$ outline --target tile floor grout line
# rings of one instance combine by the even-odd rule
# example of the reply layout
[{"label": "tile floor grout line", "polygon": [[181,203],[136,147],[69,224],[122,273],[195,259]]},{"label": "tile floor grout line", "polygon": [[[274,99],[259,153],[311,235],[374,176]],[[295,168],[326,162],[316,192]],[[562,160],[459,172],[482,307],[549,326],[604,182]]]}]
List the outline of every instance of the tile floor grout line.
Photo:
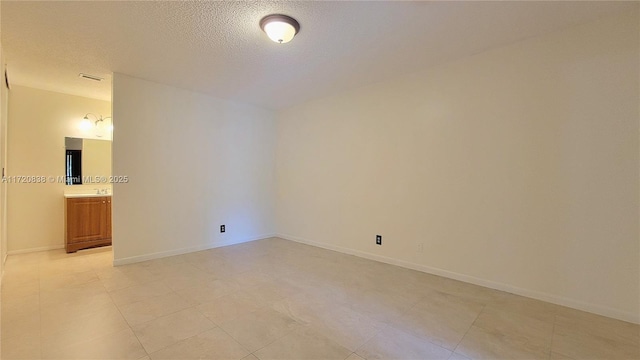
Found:
[{"label": "tile floor grout line", "polygon": [[358,356],[357,351],[361,349],[364,346],[370,341],[388,328],[391,327],[395,329],[396,328],[391,325],[392,324],[384,323],[384,326],[379,330],[371,337],[365,341],[352,352]]},{"label": "tile floor grout line", "polygon": [[[367,305],[365,306],[359,306],[357,302],[361,294],[368,294],[372,283],[368,281],[364,281],[354,284],[350,281],[343,281],[338,284],[334,280],[340,279],[333,273],[328,271],[324,271],[325,268],[321,266],[327,265],[320,262],[317,268],[302,262],[296,260],[296,258],[291,258],[292,261],[288,261],[288,255],[283,257],[283,261],[290,270],[283,276],[274,276],[282,283],[283,281],[292,284],[306,284],[305,282],[307,278],[312,281],[314,286],[318,286],[323,287],[321,291],[317,291],[313,288],[306,285],[300,287],[297,292],[294,293],[297,295],[307,295],[315,298],[322,303],[324,298],[328,296],[330,304],[340,305],[338,306],[347,308],[355,314],[352,316],[362,316],[368,318],[371,311],[367,311],[372,307],[369,305],[376,305],[372,308],[376,309],[376,313],[371,316],[380,317],[376,314],[384,315],[384,318],[388,318],[388,315],[393,315],[392,322],[399,317],[392,314],[396,314],[395,309],[401,308],[403,309],[399,312],[404,315],[407,314],[416,315],[410,312],[423,302],[430,301],[429,296],[426,295],[418,296],[418,300],[416,300],[414,304],[410,304],[404,300],[407,298],[411,299],[413,297],[405,297],[404,295],[406,290],[405,287],[398,287],[400,298],[393,297],[388,299],[385,295],[389,295],[389,293],[385,294],[380,294],[379,298],[375,292],[373,292],[374,298],[377,300],[372,303],[366,301],[369,297],[365,297],[360,300],[364,301],[361,305]],[[55,273],[66,272],[64,266],[61,267],[57,265],[65,265],[58,257],[60,254],[56,253],[48,256],[56,261],[55,266],[50,266],[44,257],[40,260],[35,267],[37,267],[37,297],[32,298],[38,301],[38,307],[36,308],[39,313],[39,337],[42,345],[43,330],[50,327],[44,327],[45,323],[43,321],[43,314],[48,307],[45,307],[43,301],[43,295],[48,299],[50,298],[49,291],[43,291],[42,284],[49,285],[59,282],[65,286],[65,281],[57,281],[50,282],[48,277],[49,273]],[[470,330],[475,326],[481,326],[485,329],[485,325],[478,321],[480,316],[484,316],[488,314],[493,314],[493,310],[489,311],[495,303],[495,300],[487,300],[486,303],[480,301],[478,305],[482,304],[481,310],[477,314],[471,325],[464,333],[461,339],[452,351],[436,344],[433,345],[447,350],[453,354],[460,348],[463,341],[469,334]],[[556,347],[562,341],[560,334],[557,339],[554,332],[562,330],[562,321],[558,320],[562,318],[558,315],[553,313],[553,323],[550,340],[547,354],[547,358],[553,357],[554,343]],[[90,286],[86,291],[76,292],[74,289],[69,295],[76,294],[81,296],[76,297],[80,300],[82,298],[91,299],[91,297],[99,296],[102,297],[102,292],[99,287]],[[395,326],[386,322],[376,321],[380,326],[380,327],[377,333],[363,343],[365,345],[381,332],[393,329],[398,326],[402,326],[402,322],[397,322]],[[353,285],[356,287],[355,297],[348,297],[352,300],[342,302],[343,297],[339,295],[343,294],[340,289]],[[82,262],[75,256],[70,263],[70,267],[69,270],[72,270],[72,277],[68,278],[68,280],[73,281],[77,280],[75,276],[77,270],[84,267],[78,262]],[[54,330],[64,329],[68,328],[63,320],[62,316],[59,321],[48,321],[47,323],[52,325],[51,329]],[[261,288],[263,287],[256,284],[248,284],[248,286],[242,287],[242,290],[236,290],[235,292],[244,290],[244,291]],[[111,292],[106,291],[109,295],[110,303],[117,307],[120,314],[124,319],[124,316],[120,306],[115,305]],[[268,305],[263,306],[257,309],[253,312],[262,311],[265,309],[273,309],[273,303],[267,302]],[[272,341],[264,346],[271,346],[271,344],[291,334],[292,330],[287,332],[279,338]],[[186,309],[192,309],[195,307],[198,312],[197,305],[192,305],[184,309],[178,310],[162,316],[167,316]],[[92,267],[90,272],[94,274],[94,277],[103,267]],[[17,273],[18,275],[18,280],[32,276],[33,275]],[[146,356],[151,356],[142,345],[134,331],[134,334],[140,345],[143,349]],[[536,311],[526,308],[524,308],[517,311],[522,311],[523,314],[530,314],[530,311]],[[291,254],[301,259],[306,254],[290,252]],[[420,336],[412,331],[407,331],[407,333],[422,339],[426,337]],[[391,281],[396,281],[396,279],[404,279],[401,273],[399,277],[392,277],[387,280]],[[167,289],[167,294],[175,295],[178,291],[170,289]],[[411,305],[406,307],[402,306],[392,306],[391,303],[407,304]],[[42,357],[46,352],[44,347],[40,346],[40,356]],[[354,302],[354,307],[358,309],[359,311],[349,308],[349,302],[350,301]],[[42,269],[49,270],[51,271],[47,274],[43,274],[46,276],[41,277]],[[572,325],[568,328],[572,331],[580,330],[576,326]],[[61,299],[65,299],[68,297],[59,297],[56,295],[50,299],[52,300]],[[323,314],[320,318],[332,318],[334,315]],[[230,334],[228,333],[214,322],[208,319],[225,333],[230,336]],[[498,314],[508,314],[505,309],[497,309],[501,312]],[[132,326],[127,322],[127,326],[121,330],[128,329],[132,330]],[[377,281],[372,285],[375,285],[373,290],[377,290],[379,287]],[[349,264],[341,264],[336,261],[335,266],[346,266]],[[352,278],[348,273],[341,278],[348,279]],[[291,299],[294,296],[286,296],[279,300]],[[245,273],[249,274],[253,272],[251,269],[240,273],[243,274]],[[316,322],[309,322],[313,324],[312,328],[317,325],[321,326],[321,324]],[[256,352],[262,349],[262,348],[250,353],[250,354],[257,357]],[[288,287],[281,287],[284,289],[283,293],[288,293]],[[274,269],[266,270],[269,274],[273,274]],[[101,282],[102,288],[106,290],[105,282]],[[290,276],[295,274],[295,269],[299,270],[297,272],[299,276]],[[56,327],[60,323],[65,326],[60,328]],[[391,287],[388,291],[392,291],[397,287]],[[27,310],[29,309],[23,306],[21,311]],[[520,349],[525,345],[522,345],[517,348],[524,351],[526,349]],[[261,299],[260,294],[253,298]],[[137,285],[144,285],[145,283],[140,284],[130,285],[129,287]],[[271,322],[267,322],[265,326],[270,326]],[[357,325],[360,329],[363,325],[359,323]],[[286,272],[277,270],[278,274]],[[547,325],[545,333],[549,334]],[[356,351],[351,351],[351,354],[357,354]],[[103,299],[95,299],[101,303]],[[157,295],[152,298],[164,296],[162,295]],[[518,326],[528,326],[525,324],[521,324]],[[240,344],[242,349],[248,350]],[[322,258],[318,258],[318,261],[322,261]],[[84,278],[84,276],[78,276],[78,278]],[[54,315],[58,312],[54,312],[50,314]],[[494,327],[486,327],[487,330]],[[349,331],[348,328],[341,331]],[[390,302],[384,300],[395,300]],[[365,350],[369,348],[364,345]],[[309,261],[316,259],[309,258]],[[373,267],[371,271],[376,271]],[[97,280],[102,280],[99,276]],[[141,294],[146,296],[146,292]],[[52,301],[47,301],[48,305]],[[255,323],[250,322],[250,326]],[[359,348],[364,348],[361,344]],[[267,266],[263,266],[266,268],[271,268]],[[262,290],[258,292],[263,294]],[[246,312],[242,312],[242,314],[247,314]],[[51,320],[55,320],[55,318],[52,317]],[[348,325],[356,326],[350,323]],[[481,349],[484,346],[479,345]],[[26,265],[30,267],[34,265]],[[488,310],[488,313],[483,312]],[[512,331],[517,331],[517,328]],[[403,329],[398,331],[403,332]],[[428,341],[429,343],[433,344],[432,342]],[[199,313],[203,316],[202,312]],[[239,253],[237,254],[241,255],[243,254]],[[32,313],[30,309],[29,313]],[[34,326],[34,332],[36,329]],[[35,350],[34,353],[38,353]],[[231,338],[235,340],[232,336]],[[325,330],[322,330],[321,333]],[[510,334],[511,332],[506,333]]]},{"label": "tile floor grout line", "polygon": [[[44,356],[44,353],[42,323],[42,290],[39,286],[38,296],[39,300],[40,316],[39,315],[40,334],[40,352],[41,354],[40,356],[41,360]],[[88,341],[93,340],[91,339],[83,341],[78,340],[77,342],[69,344],[57,348],[54,350],[62,350],[82,343]],[[64,276],[77,274],[79,272],[72,272],[68,274],[63,273],[55,276]],[[40,273],[40,268],[38,272],[39,284],[40,284],[42,280]],[[61,289],[57,288],[52,289],[54,290],[45,291],[45,293],[55,291]],[[73,286],[78,286],[86,284],[86,283],[81,284],[71,285]],[[91,270],[87,270],[87,272],[94,271],[93,267]],[[88,281],[90,282],[86,282],[89,283],[92,281]],[[61,288],[64,289],[64,287]]]},{"label": "tile floor grout line", "polygon": [[252,352],[248,349],[234,337],[225,330],[220,326],[216,324],[216,328],[220,329],[220,330],[226,334],[237,343],[246,351],[249,353],[243,357],[245,357],[249,355],[253,355],[253,352]]},{"label": "tile floor grout line", "polygon": [[[348,359],[350,356],[355,354],[355,352],[351,352],[348,356],[343,359],[344,360]],[[356,356],[358,356],[357,353]]]},{"label": "tile floor grout line", "polygon": [[[131,331],[140,345],[143,350],[146,354],[146,356],[150,356],[149,352],[146,349],[140,340],[138,336],[132,327],[129,323],[119,307],[115,302],[111,294],[106,288],[106,287],[102,281],[100,280],[103,287],[107,293],[113,304],[116,308],[127,325],[127,326]],[[97,277],[97,272],[96,275]]]},{"label": "tile floor grout line", "polygon": [[217,323],[204,314],[198,307],[203,304],[199,304],[194,306],[195,310],[197,311],[204,317],[208,320],[215,325],[215,328],[209,329],[191,337],[197,336],[203,332],[212,330],[216,328],[219,329],[226,334],[235,341],[244,349],[250,353],[244,356],[252,355],[253,353],[249,350],[242,344],[230,334],[225,330]]},{"label": "tile floor grout line", "polygon": [[553,352],[553,341],[555,336],[555,332],[557,320],[557,314],[554,314],[554,319],[553,324],[552,331],[549,348],[549,352],[548,356],[550,360]]},{"label": "tile floor grout line", "polygon": [[[228,335],[244,349],[250,352],[245,356],[252,355],[258,357],[254,353],[268,346],[286,336],[290,334],[293,330],[292,330],[272,341],[260,348],[253,351],[248,350],[240,341],[227,332],[222,326],[208,317],[198,309],[197,309],[204,317],[208,319],[218,327],[223,332]],[[234,294],[242,291],[246,293],[245,289],[236,288],[235,290],[226,295],[229,295]],[[254,313],[267,307],[273,308],[269,304],[248,313]],[[246,271],[238,273],[228,275],[235,276],[240,275],[245,273],[249,271]],[[243,286],[234,280],[230,279],[234,284],[238,286]],[[250,288],[254,289],[260,286],[257,284],[250,286]],[[230,319],[229,321],[234,320]],[[239,317],[233,318],[235,319]]]},{"label": "tile floor grout line", "polygon": [[199,305],[195,305],[177,310],[172,311],[157,317],[134,325],[130,324],[126,317],[122,313],[120,306],[126,306],[134,304],[143,302],[147,300],[153,299],[157,299],[170,294],[174,294],[184,301],[185,299],[180,296],[180,295],[173,291],[167,293],[159,295],[155,295],[147,298],[120,305],[114,304],[117,307],[124,319],[128,324],[131,327],[140,325],[145,324],[158,319],[162,317],[169,316],[188,309],[197,307]]},{"label": "tile floor grout line", "polygon": [[[429,343],[430,344],[450,352],[453,354],[455,350],[452,350],[446,347],[441,344],[438,344],[434,342],[422,335],[412,332],[414,331],[408,330],[404,330],[394,326],[392,324],[388,324],[382,331],[386,329],[388,327],[392,328],[395,330],[412,336],[423,340]],[[369,341],[374,337],[370,338],[367,342]]]},{"label": "tile floor grout line", "polygon": [[[252,351],[248,350],[246,351],[249,351],[249,355],[253,355],[257,357],[254,353],[268,346],[293,332],[294,329],[292,329],[287,332],[281,336],[277,338],[256,350],[252,352]],[[244,348],[246,349],[242,343],[240,343],[240,341],[230,334],[223,328],[221,326],[214,322],[217,326],[219,328]],[[248,313],[254,313],[258,311],[262,310],[268,307],[273,310],[278,311],[267,305],[263,307],[250,312]],[[229,321],[236,320],[238,317],[235,318],[227,321]],[[295,322],[299,324],[295,319],[291,319]],[[203,314],[205,317],[207,316]],[[299,325],[303,325],[305,324],[301,324]]]},{"label": "tile floor grout line", "polygon": [[479,317],[485,309],[487,305],[485,302],[483,305],[483,308],[479,311],[474,320],[464,334],[460,339],[460,340],[456,345],[454,349],[452,350],[452,354],[456,352],[458,348],[468,333],[474,325],[478,319]]},{"label": "tile floor grout line", "polygon": [[[144,324],[149,323],[163,317],[172,315],[184,310],[191,309],[195,310],[214,325],[214,328],[202,331],[197,334],[181,340],[175,343],[162,348],[150,353],[146,349],[133,329],[133,326],[128,322],[126,318],[122,313],[119,306],[114,302],[114,304],[123,317],[123,318],[132,331],[147,354],[147,356],[151,356],[151,354],[160,351],[169,347],[175,344],[186,340],[199,335],[204,332],[219,328],[224,331],[219,325],[204,314],[197,308],[203,304],[198,304],[185,308],[168,313],[150,320],[134,325],[136,326]],[[174,294],[180,298],[180,299],[185,300],[177,291],[172,289],[167,286],[171,291],[165,294],[153,296],[150,298],[156,298],[170,294]],[[121,305],[124,306],[144,301],[145,300],[139,300],[126,304]],[[155,280],[151,282],[162,282],[162,280]],[[139,286],[144,284],[135,284],[131,286]],[[166,286],[163,282],[162,284]],[[112,295],[108,292],[110,296]]]}]

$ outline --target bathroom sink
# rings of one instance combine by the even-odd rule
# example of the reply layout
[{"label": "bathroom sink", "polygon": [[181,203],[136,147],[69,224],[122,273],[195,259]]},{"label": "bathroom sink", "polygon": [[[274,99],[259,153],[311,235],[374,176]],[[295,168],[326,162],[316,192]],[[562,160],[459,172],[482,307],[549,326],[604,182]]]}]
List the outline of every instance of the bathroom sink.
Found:
[{"label": "bathroom sink", "polygon": [[87,193],[78,193],[76,194],[64,194],[64,197],[67,198],[73,198],[92,197],[100,197],[111,196],[111,193],[107,194]]}]

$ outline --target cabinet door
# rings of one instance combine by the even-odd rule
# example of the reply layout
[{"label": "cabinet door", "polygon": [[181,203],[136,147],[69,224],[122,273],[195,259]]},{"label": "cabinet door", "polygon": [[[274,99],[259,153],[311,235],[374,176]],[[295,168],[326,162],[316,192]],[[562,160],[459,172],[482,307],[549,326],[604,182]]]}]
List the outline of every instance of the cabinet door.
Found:
[{"label": "cabinet door", "polygon": [[107,197],[106,199],[107,203],[106,218],[106,234],[105,238],[111,239],[112,235],[112,223],[111,218],[113,217],[111,216],[112,210],[111,212],[112,206],[111,201],[112,197]]},{"label": "cabinet door", "polygon": [[106,226],[107,205],[105,197],[92,197],[90,198],[73,198],[67,199],[67,243],[73,243],[103,239],[107,231]]}]

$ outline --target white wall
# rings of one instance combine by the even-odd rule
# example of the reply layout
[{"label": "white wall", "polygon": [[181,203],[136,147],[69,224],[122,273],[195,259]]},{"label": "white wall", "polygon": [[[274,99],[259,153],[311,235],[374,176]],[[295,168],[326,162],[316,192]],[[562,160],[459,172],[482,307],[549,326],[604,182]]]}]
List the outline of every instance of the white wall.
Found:
[{"label": "white wall", "polygon": [[[277,231],[284,237],[383,260],[632,321],[639,321],[640,266],[638,226],[639,28],[637,12],[603,20],[496,49],[409,76],[316,100],[278,113],[277,128]],[[383,246],[374,245],[375,234],[383,234]]]},{"label": "white wall", "polygon": [[[0,76],[0,98],[0,170],[5,164],[5,147],[1,146],[5,143],[6,135],[6,127],[4,126],[6,117],[8,99],[6,94],[7,90],[3,84],[5,83],[5,68],[4,55],[2,49],[1,40],[0,43],[0,70],[2,73]],[[4,273],[4,266],[7,254],[6,245],[6,222],[4,221],[6,218],[5,208],[6,202],[6,185],[0,182],[0,308],[1,306],[1,298],[2,280]],[[2,345],[0,341],[0,354]],[[2,38],[0,30],[0,39]],[[0,319],[0,324],[2,320]]]},{"label": "white wall", "polygon": [[[8,97],[8,89],[6,86],[5,72],[6,68],[4,56],[1,43],[0,44],[0,128],[0,170],[6,167],[6,160],[7,156],[6,152],[7,138]],[[5,183],[0,183],[0,281],[2,276],[7,255],[7,240],[6,217],[6,209],[7,187]]]},{"label": "white wall", "polygon": [[[108,117],[111,113],[111,106],[110,102],[13,85],[9,97],[8,130],[8,163],[7,176],[65,176],[65,137],[97,138],[94,131],[80,129],[79,125],[86,113],[101,114]],[[13,253],[64,247],[64,192],[81,192],[109,186],[87,185],[67,186],[63,183],[52,182],[48,180],[43,184],[8,183],[7,225],[8,235],[8,252]]]},{"label": "white wall", "polygon": [[[114,122],[113,164],[114,175],[129,176],[130,183],[114,185],[113,210],[113,236],[115,265],[271,236],[274,232],[275,124],[273,112],[234,103],[116,73],[114,77],[113,94]],[[219,233],[220,224],[226,224],[226,234]]]}]

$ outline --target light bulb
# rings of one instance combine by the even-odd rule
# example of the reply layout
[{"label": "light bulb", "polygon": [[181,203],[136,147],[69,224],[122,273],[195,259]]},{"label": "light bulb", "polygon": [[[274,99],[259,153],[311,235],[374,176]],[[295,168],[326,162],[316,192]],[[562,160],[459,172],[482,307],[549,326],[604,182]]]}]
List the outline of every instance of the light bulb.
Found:
[{"label": "light bulb", "polygon": [[282,43],[286,43],[292,40],[296,33],[295,28],[291,25],[287,23],[279,21],[274,21],[265,25],[264,30],[271,40],[275,42]]},{"label": "light bulb", "polygon": [[89,130],[92,126],[92,124],[90,120],[86,117],[80,122],[79,127],[82,130]]}]

